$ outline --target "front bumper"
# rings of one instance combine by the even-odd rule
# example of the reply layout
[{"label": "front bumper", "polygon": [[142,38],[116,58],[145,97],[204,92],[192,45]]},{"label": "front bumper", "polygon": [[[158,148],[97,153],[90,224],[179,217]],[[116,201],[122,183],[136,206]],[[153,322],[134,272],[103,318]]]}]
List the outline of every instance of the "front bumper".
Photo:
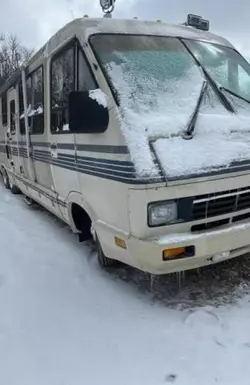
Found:
[{"label": "front bumper", "polygon": [[[140,239],[111,227],[106,224],[97,223],[97,231],[105,254],[110,257],[116,259],[133,266],[141,270],[154,274],[165,274],[192,269],[212,264],[226,259],[230,259],[240,255],[244,255],[250,251],[250,221],[244,223],[233,225],[214,231],[208,231],[200,233],[187,233],[171,234],[152,239]],[[195,247],[195,256],[189,257],[166,261],[163,260],[163,249],[193,246]],[[121,237],[126,241],[127,249],[122,249],[115,245],[114,240],[115,236]]]}]

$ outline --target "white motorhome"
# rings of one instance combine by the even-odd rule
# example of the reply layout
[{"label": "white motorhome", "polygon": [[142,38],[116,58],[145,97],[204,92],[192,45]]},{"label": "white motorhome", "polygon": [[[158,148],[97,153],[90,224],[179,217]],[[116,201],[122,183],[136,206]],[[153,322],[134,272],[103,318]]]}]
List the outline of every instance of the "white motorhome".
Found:
[{"label": "white motorhome", "polygon": [[94,238],[98,246],[98,258],[102,265],[109,266],[119,261],[154,274],[163,274],[195,268],[248,253],[250,241],[250,65],[227,40],[203,30],[186,25],[174,25],[148,21],[80,18],[69,23],[51,38],[41,50],[19,71],[6,81],[0,90],[0,164],[5,186],[15,193],[21,191],[30,201],[34,200],[71,226],[82,241]]}]

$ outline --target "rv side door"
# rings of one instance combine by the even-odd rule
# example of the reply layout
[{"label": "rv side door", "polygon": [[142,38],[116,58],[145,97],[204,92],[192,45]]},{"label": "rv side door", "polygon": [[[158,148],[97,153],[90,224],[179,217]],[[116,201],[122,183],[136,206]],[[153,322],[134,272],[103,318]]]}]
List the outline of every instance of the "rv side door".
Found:
[{"label": "rv side door", "polygon": [[76,163],[75,134],[69,131],[68,107],[69,93],[75,90],[76,84],[76,40],[74,39],[63,47],[58,50],[51,58],[47,69],[50,76],[50,88],[49,92],[50,100],[49,106],[48,141],[48,150],[50,154],[50,164],[54,188],[59,200],[64,201],[67,199],[71,192],[79,192],[79,184]]}]

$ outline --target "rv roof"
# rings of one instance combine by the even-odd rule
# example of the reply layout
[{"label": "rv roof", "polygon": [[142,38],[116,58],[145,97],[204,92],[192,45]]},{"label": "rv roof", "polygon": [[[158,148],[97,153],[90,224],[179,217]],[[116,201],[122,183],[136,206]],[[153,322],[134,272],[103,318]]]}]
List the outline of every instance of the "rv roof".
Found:
[{"label": "rv roof", "polygon": [[217,44],[229,46],[231,47],[231,44],[225,39],[209,32],[202,31],[189,26],[169,24],[164,22],[139,20],[137,19],[128,20],[116,19],[109,19],[105,18],[99,19],[93,19],[83,18],[73,21],[73,23],[80,23],[86,30],[85,35],[87,38],[90,34],[97,33],[116,33],[137,34],[160,35],[173,36],[208,41]]},{"label": "rv roof", "polygon": [[187,38],[199,40],[226,46],[232,47],[229,41],[221,37],[211,33],[202,31],[188,26],[180,25],[173,25],[161,22],[143,21],[136,19],[129,20],[104,18],[96,19],[88,18],[84,17],[71,21],[55,34],[39,52],[35,56],[41,54],[41,51],[47,54],[51,54],[56,47],[76,34],[82,35],[86,42],[90,35],[99,33],[122,34],[135,34],[158,35]]}]

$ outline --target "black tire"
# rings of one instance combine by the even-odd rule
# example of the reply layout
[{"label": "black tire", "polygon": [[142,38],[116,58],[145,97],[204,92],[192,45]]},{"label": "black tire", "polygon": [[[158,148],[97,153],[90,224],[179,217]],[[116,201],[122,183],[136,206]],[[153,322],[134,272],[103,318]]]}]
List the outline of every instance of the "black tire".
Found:
[{"label": "black tire", "polygon": [[6,188],[6,189],[10,189],[10,183],[7,172],[6,171],[3,167],[1,170],[1,172],[2,176],[4,185]]},{"label": "black tire", "polygon": [[115,259],[108,258],[104,255],[100,242],[96,234],[96,241],[97,249],[98,261],[101,267],[106,268],[116,267],[118,265],[118,261],[114,260]]},{"label": "black tire", "polygon": [[21,193],[20,189],[15,185],[10,185],[10,189],[12,194],[17,195]]}]

